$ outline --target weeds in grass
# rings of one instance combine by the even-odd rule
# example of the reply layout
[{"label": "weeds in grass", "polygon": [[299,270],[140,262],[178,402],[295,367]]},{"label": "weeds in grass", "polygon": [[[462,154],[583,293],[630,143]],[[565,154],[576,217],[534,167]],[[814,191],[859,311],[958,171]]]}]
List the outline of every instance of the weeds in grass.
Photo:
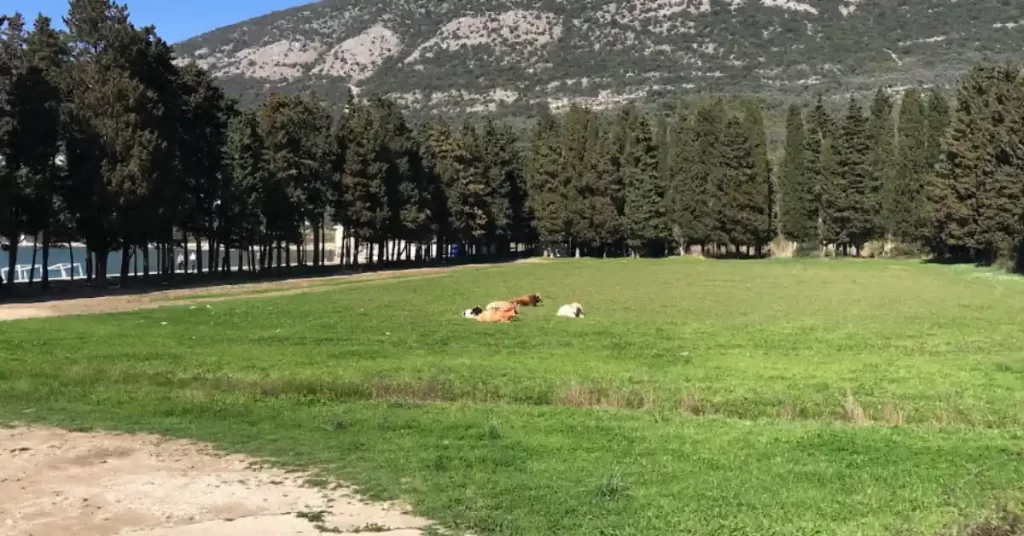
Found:
[{"label": "weeds in grass", "polygon": [[595,490],[595,494],[598,499],[605,501],[615,501],[620,499],[627,495],[629,491],[628,487],[619,474],[613,474],[608,476],[597,485]]},{"label": "weeds in grass", "polygon": [[907,413],[904,409],[891,403],[888,403],[882,407],[882,418],[889,426],[902,426],[906,424]]},{"label": "weeds in grass", "polygon": [[487,429],[487,438],[493,440],[497,440],[502,438],[502,434],[499,427],[497,423],[493,421],[488,424]]},{"label": "weeds in grass", "polygon": [[704,416],[714,414],[714,407],[710,402],[702,399],[697,395],[691,392],[688,392],[680,397],[679,404],[680,412],[694,416]]},{"label": "weeds in grass", "polygon": [[843,419],[847,422],[856,425],[866,425],[871,424],[871,419],[861,406],[856,398],[852,393],[848,391],[843,403]]}]

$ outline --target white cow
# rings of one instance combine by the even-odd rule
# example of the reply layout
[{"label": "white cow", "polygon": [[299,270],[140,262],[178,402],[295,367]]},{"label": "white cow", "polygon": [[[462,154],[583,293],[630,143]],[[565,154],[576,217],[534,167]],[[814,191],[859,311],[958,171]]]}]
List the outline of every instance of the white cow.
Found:
[{"label": "white cow", "polygon": [[573,318],[583,318],[584,316],[582,306],[578,303],[562,305],[557,312],[557,316]]}]

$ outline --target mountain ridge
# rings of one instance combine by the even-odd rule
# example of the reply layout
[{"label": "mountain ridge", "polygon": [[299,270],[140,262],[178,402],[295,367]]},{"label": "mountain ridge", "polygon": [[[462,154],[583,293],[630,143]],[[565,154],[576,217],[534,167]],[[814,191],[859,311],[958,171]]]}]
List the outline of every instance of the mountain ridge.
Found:
[{"label": "mountain ridge", "polygon": [[901,0],[893,3],[880,0],[540,0],[478,0],[474,2],[414,0],[382,0],[372,5],[351,0],[329,0],[271,13],[209,32],[177,44],[180,61],[194,60],[210,69],[230,92],[252,102],[272,91],[291,92],[312,90],[341,103],[348,88],[389,95],[407,106],[426,110],[481,111],[548,104],[557,109],[575,101],[602,108],[632,99],[684,91],[703,93],[736,92],[798,94],[811,90],[858,91],[881,85],[947,85],[971,65],[983,59],[1003,61],[1024,45],[1024,4],[1010,0]]}]

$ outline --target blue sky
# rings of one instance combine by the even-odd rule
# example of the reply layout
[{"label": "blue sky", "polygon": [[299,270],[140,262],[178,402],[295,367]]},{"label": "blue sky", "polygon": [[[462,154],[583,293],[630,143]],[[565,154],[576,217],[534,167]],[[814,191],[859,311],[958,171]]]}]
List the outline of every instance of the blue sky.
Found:
[{"label": "blue sky", "polygon": [[[160,36],[173,43],[213,29],[277,10],[310,3],[310,0],[121,0],[117,3],[128,4],[132,22],[137,26],[155,25]],[[23,13],[30,22],[40,12],[52,18],[57,26],[62,27],[61,19],[67,11],[68,0],[0,0],[0,12],[9,14],[17,11]]]}]

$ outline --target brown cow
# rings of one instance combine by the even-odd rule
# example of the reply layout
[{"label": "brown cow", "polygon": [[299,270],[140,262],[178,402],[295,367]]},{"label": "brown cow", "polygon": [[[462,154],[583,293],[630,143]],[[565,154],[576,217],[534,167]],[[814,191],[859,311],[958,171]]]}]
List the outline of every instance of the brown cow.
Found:
[{"label": "brown cow", "polygon": [[518,316],[518,311],[514,308],[503,308],[501,309],[486,309],[475,317],[479,322],[492,323],[508,323]]},{"label": "brown cow", "polygon": [[487,310],[492,310],[513,309],[518,312],[519,305],[512,301],[497,301],[486,304],[488,305],[484,308]]},{"label": "brown cow", "polygon": [[530,294],[532,295],[520,296],[508,301],[521,306],[529,306],[533,307],[537,306],[542,303],[543,300],[539,294]]}]

